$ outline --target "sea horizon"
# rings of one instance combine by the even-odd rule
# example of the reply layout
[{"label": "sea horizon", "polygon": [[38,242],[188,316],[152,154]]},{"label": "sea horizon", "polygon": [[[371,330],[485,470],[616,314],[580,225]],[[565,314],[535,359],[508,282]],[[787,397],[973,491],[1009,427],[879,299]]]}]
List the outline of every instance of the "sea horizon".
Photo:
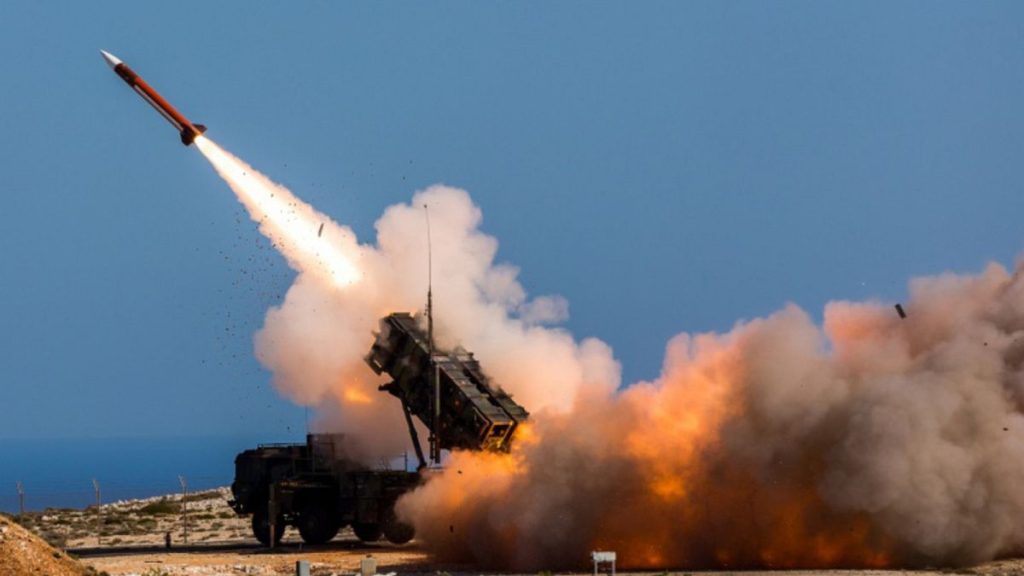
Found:
[{"label": "sea horizon", "polygon": [[199,435],[185,436],[67,438],[0,438],[0,512],[15,514],[20,511],[19,482],[24,492],[24,508],[26,512],[57,508],[84,508],[97,503],[93,479],[98,483],[101,503],[181,493],[180,476],[186,480],[189,493],[230,485],[234,472],[234,459],[237,453],[261,443],[304,441],[304,436],[293,438],[254,438],[250,436]]}]

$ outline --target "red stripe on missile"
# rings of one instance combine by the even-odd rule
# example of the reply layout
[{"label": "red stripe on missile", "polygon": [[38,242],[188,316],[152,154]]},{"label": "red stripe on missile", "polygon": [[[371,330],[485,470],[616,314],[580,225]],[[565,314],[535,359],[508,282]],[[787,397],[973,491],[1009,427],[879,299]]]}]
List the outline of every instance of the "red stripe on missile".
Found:
[{"label": "red stripe on missile", "polygon": [[101,50],[101,54],[116,74],[120,77],[179,131],[182,143],[187,146],[193,143],[196,137],[206,131],[206,127],[201,124],[193,124],[154,89],[118,58],[105,51]]}]

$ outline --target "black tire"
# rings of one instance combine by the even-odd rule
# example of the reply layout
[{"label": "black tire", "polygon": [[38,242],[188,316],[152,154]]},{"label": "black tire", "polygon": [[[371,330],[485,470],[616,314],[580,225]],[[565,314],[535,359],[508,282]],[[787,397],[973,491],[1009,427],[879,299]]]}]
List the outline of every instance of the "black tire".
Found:
[{"label": "black tire", "polygon": [[382,537],[382,530],[379,524],[373,523],[354,523],[352,527],[355,534],[362,542],[376,542]]},{"label": "black tire", "polygon": [[383,533],[385,538],[393,544],[400,545],[407,543],[414,537],[415,533],[414,529],[411,525],[401,522],[394,518],[384,526]]},{"label": "black tire", "polygon": [[[253,534],[259,542],[265,546],[270,546],[270,527],[269,516],[265,510],[257,510],[253,515],[251,524]],[[274,545],[280,544],[285,528],[283,521],[279,518],[275,524]]]},{"label": "black tire", "polygon": [[340,529],[340,525],[336,517],[324,508],[308,508],[301,513],[298,519],[298,529],[303,541],[309,544],[324,544],[334,538]]},{"label": "black tire", "polygon": [[413,526],[402,522],[398,520],[394,507],[393,501],[388,507],[383,527],[383,536],[391,543],[397,545],[401,545],[410,541],[414,536],[415,532]]}]

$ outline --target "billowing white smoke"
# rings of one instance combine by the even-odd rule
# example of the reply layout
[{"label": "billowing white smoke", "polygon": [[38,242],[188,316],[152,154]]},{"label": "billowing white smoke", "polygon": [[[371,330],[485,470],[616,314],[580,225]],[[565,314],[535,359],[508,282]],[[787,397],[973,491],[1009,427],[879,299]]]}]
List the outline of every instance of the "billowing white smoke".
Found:
[{"label": "billowing white smoke", "polygon": [[424,309],[428,277],[427,235],[424,205],[429,206],[432,230],[434,297],[436,333],[440,346],[461,344],[475,353],[493,379],[533,412],[569,410],[579,388],[588,384],[609,392],[619,385],[619,368],[606,344],[592,338],[579,344],[565,331],[544,325],[563,320],[568,306],[560,297],[527,298],[514,267],[495,263],[497,240],[479,231],[482,215],[464,190],[437,185],[415,194],[411,203],[389,207],[376,224],[376,245],[358,245],[351,230],[331,220],[204,137],[195,142],[231,187],[263,231],[299,273],[281,305],[268,311],[264,327],[255,337],[257,358],[272,372],[275,386],[296,403],[318,407],[324,429],[352,433],[371,457],[400,455],[410,445],[398,402],[376,388],[385,381],[372,373],[364,362],[380,318],[394,311],[413,312]]},{"label": "billowing white smoke", "polygon": [[564,318],[567,304],[555,297],[527,299],[512,267],[494,263],[497,241],[479,231],[481,215],[464,191],[438,185],[417,193],[409,204],[393,206],[378,220],[376,244],[357,244],[352,232],[318,213],[202,137],[197,142],[299,274],[281,306],[270,310],[256,340],[256,354],[272,372],[276,387],[298,403],[318,407],[327,428],[355,433],[373,455],[396,455],[409,444],[397,403],[375,389],[380,382],[363,363],[379,318],[389,312],[422,310],[425,300],[427,255],[423,205],[429,203],[433,229],[435,300],[439,341],[446,346],[458,343],[475,352],[489,374],[534,414],[509,456],[456,453],[449,469],[400,502],[400,513],[417,527],[418,537],[440,555],[503,568],[533,569],[583,565],[590,549],[615,549],[624,565],[637,567],[874,566],[969,563],[1024,550],[1024,278],[993,264],[977,276],[943,276],[912,281],[906,320],[882,303],[829,303],[822,328],[795,306],[738,326],[727,334],[679,335],[669,343],[662,377],[618,391],[619,369],[608,347],[597,339],[575,343],[568,333],[548,325]]}]

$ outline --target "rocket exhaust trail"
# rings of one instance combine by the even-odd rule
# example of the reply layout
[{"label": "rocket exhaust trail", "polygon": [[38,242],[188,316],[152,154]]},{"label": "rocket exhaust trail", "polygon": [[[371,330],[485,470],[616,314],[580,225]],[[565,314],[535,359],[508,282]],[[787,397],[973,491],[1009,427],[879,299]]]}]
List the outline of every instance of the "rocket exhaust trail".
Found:
[{"label": "rocket exhaust trail", "polygon": [[353,261],[358,248],[354,238],[342,238],[342,242],[332,242],[330,238],[320,238],[324,233],[323,223],[332,220],[295,196],[286,188],[275,183],[204,136],[197,136],[193,142],[236,194],[264,235],[268,237],[296,270],[321,276],[338,288],[347,286],[360,279],[360,273]]}]

